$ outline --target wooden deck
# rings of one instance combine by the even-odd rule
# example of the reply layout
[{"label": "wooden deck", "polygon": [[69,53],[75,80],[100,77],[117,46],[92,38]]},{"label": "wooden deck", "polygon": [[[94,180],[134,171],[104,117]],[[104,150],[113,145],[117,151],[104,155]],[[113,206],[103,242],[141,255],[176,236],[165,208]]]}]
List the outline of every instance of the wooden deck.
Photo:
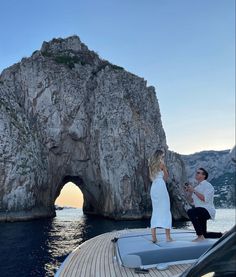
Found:
[{"label": "wooden deck", "polygon": [[178,265],[171,266],[166,270],[162,271],[155,269],[150,269],[149,273],[143,274],[138,274],[134,272],[134,269],[130,269],[119,265],[115,255],[115,250],[114,243],[111,242],[111,239],[125,233],[138,231],[136,229],[130,229],[132,230],[113,231],[115,232],[106,233],[95,237],[85,242],[71,253],[65,261],[59,271],[57,272],[56,277],[124,277],[143,277],[157,277],[161,276],[165,277],[178,275],[190,266],[190,264]]}]

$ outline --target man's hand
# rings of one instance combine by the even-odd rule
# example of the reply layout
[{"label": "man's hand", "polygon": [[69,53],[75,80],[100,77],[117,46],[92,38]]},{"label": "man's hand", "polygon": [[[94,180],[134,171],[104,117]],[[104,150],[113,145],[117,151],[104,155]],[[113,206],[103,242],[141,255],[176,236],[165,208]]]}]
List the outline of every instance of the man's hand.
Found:
[{"label": "man's hand", "polygon": [[194,189],[194,188],[190,183],[188,186],[188,192],[193,193]]},{"label": "man's hand", "polygon": [[189,183],[185,183],[184,187],[186,192],[193,192],[193,186]]}]

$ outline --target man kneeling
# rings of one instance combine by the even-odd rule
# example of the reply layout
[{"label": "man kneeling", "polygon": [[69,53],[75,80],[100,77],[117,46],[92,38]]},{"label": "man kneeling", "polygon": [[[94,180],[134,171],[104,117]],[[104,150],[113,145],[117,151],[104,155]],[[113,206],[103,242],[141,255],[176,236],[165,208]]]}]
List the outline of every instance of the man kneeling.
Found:
[{"label": "man kneeling", "polygon": [[186,191],[187,191],[191,194],[192,202],[194,207],[188,210],[187,213],[193,225],[197,235],[197,238],[194,240],[195,242],[204,240],[206,238],[220,238],[223,234],[220,232],[207,232],[207,219],[213,219],[214,221],[216,211],[214,205],[213,201],[214,197],[214,189],[212,185],[207,181],[208,176],[208,172],[203,168],[199,168],[196,173],[195,177],[198,183],[196,187],[194,187],[188,183],[185,187]]}]

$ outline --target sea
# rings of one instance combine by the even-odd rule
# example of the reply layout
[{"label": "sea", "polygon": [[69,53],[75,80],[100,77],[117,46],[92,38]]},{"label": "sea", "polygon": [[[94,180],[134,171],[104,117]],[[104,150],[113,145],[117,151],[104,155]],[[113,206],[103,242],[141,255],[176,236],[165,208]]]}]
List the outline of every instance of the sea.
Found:
[{"label": "sea", "polygon": [[[101,217],[84,215],[82,209],[74,208],[65,208],[62,210],[57,210],[55,218],[35,220],[26,222],[0,223],[0,277],[13,277],[17,276],[28,277],[34,276],[43,277],[53,276],[61,264],[70,253],[73,250],[85,241],[97,235],[115,230],[120,230],[130,228],[147,228],[150,224],[150,220],[117,221],[106,219]],[[232,228],[235,224],[235,217],[236,219],[235,209],[218,209],[215,221],[208,220],[208,230],[215,231],[226,231]],[[173,222],[173,228],[189,229],[193,229],[190,222]]]}]

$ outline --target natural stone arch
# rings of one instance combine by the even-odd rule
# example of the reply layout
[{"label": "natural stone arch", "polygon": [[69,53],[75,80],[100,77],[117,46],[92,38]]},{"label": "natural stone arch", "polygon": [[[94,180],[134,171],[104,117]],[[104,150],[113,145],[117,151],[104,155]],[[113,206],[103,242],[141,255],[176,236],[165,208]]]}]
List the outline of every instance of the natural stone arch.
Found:
[{"label": "natural stone arch", "polygon": [[150,182],[148,175],[147,159],[156,148],[162,148],[167,154],[167,165],[170,170],[170,180],[175,186],[175,193],[180,197],[174,203],[173,214],[185,215],[184,209],[185,201],[179,186],[185,177],[184,167],[179,156],[167,151],[166,138],[162,125],[159,107],[154,88],[146,86],[146,81],[126,71],[122,68],[100,59],[97,54],[91,51],[82,43],[78,37],[74,36],[66,39],[55,39],[48,43],[44,43],[40,51],[36,51],[31,57],[22,61],[3,71],[0,77],[0,158],[0,220],[28,219],[55,215],[54,202],[65,178],[79,178],[83,179],[83,185],[79,185],[85,199],[84,209],[85,213],[92,213],[118,219],[132,219],[150,216],[151,206],[149,194]]},{"label": "natural stone arch", "polygon": [[[57,190],[54,197],[54,204],[58,206],[62,206],[77,207],[79,206],[83,207],[84,199],[84,195],[81,189],[82,186],[83,188],[83,179],[78,176],[65,176],[63,179],[62,183],[57,188]],[[69,202],[71,202],[71,205],[70,203],[62,204],[62,202],[68,202],[68,197],[70,197]],[[79,197],[79,198],[76,197],[80,196]]]},{"label": "natural stone arch", "polygon": [[99,183],[98,186],[99,190],[96,189],[96,193],[88,184],[84,183],[83,179],[79,176],[70,176],[66,175],[62,180],[55,192],[55,196],[53,198],[55,203],[56,200],[58,196],[59,196],[62,189],[68,182],[71,182],[77,186],[80,190],[83,195],[83,200],[84,198],[83,205],[83,212],[87,214],[99,214],[99,212],[103,210],[101,206],[102,202],[98,201],[101,200],[101,195],[103,195],[103,193],[101,190],[101,186]]}]

